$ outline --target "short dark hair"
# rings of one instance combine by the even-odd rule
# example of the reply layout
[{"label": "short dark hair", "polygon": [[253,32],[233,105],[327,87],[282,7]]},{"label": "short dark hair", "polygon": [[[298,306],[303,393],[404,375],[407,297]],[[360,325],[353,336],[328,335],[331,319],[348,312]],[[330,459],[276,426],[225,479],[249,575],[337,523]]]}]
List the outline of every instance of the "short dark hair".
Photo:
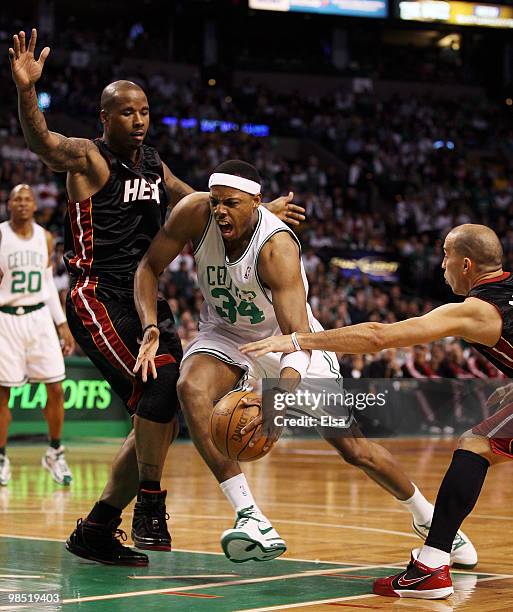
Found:
[{"label": "short dark hair", "polygon": [[219,165],[214,169],[214,173],[223,173],[237,176],[260,183],[261,183],[261,178],[256,168],[252,165],[241,160],[227,160]]}]

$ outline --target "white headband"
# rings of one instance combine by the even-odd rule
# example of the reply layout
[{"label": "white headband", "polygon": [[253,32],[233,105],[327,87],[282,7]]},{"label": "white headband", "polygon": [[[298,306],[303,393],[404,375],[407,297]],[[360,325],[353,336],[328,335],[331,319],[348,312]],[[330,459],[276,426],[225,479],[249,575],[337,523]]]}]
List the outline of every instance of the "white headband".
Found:
[{"label": "white headband", "polygon": [[261,185],[255,181],[234,175],[223,173],[214,173],[210,176],[208,185],[210,189],[213,186],[228,186],[243,191],[252,195],[256,195],[260,193],[261,189]]}]

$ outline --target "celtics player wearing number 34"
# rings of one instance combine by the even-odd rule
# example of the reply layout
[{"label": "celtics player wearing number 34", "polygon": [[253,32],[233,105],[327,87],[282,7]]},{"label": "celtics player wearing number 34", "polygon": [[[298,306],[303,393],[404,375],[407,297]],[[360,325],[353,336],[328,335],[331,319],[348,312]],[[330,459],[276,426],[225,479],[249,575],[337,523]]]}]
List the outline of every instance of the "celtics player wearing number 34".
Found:
[{"label": "celtics player wearing number 34", "polygon": [[[256,169],[247,163],[233,159],[218,166],[209,179],[210,194],[190,194],[176,206],[139,265],[135,283],[135,300],[143,328],[147,328],[135,367],[142,370],[143,379],[153,372],[159,332],[156,327],[158,275],[177,256],[188,241],[193,242],[199,285],[205,299],[201,314],[199,335],[186,349],[180,371],[178,390],[181,405],[193,440],[237,513],[234,529],[226,530],[221,539],[223,550],[232,561],[265,560],[276,557],[285,551],[285,544],[258,507],[237,462],[225,458],[216,450],[209,436],[209,419],[214,402],[235,388],[246,374],[252,379],[279,379],[278,387],[285,389],[294,388],[302,379],[334,381],[341,377],[335,354],[318,351],[299,351],[286,355],[277,354],[254,358],[241,352],[240,345],[269,335],[323,329],[314,318],[307,302],[308,286],[301,260],[299,242],[290,229],[260,206],[260,178]],[[423,496],[387,450],[362,436],[354,421],[350,429],[336,434],[331,429],[327,440],[346,461],[358,467],[397,499],[412,513],[414,529],[418,535],[427,534],[434,508]],[[451,561],[460,565],[473,566],[477,561],[475,550],[464,534],[458,532]],[[272,426],[272,419],[267,439],[275,440],[279,433]],[[249,403],[260,403],[259,398],[252,398]]]},{"label": "celtics player wearing number 34", "polygon": [[[69,485],[72,477],[64,456],[64,449],[60,443],[61,434],[64,418],[64,397],[61,382],[65,377],[63,355],[73,352],[74,345],[53,279],[51,264],[52,242],[51,235],[33,221],[36,205],[33,191],[28,185],[20,184],[11,191],[8,203],[10,219],[0,225],[0,485],[6,486],[11,477],[10,463],[5,451],[9,425],[11,418],[9,407],[10,388],[24,385],[27,381],[46,384],[47,400],[44,412],[48,425],[50,445],[42,459],[42,464],[59,484]],[[62,352],[55,326],[63,343]]]}]

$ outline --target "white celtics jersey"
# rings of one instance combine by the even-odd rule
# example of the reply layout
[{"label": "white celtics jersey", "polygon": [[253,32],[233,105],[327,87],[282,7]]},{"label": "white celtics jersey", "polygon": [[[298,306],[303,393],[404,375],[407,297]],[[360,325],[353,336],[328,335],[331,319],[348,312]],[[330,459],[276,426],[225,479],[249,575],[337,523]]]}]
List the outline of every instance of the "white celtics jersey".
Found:
[{"label": "white celtics jersey", "polygon": [[[260,250],[272,236],[279,232],[286,231],[297,241],[292,231],[272,213],[260,205],[258,209],[258,220],[250,242],[242,256],[233,262],[227,261],[222,235],[211,213],[206,229],[194,253],[196,262],[199,286],[205,299],[200,316],[200,324],[213,323],[225,332],[250,341],[281,333],[277,321],[272,303],[272,292],[264,287],[258,275],[258,263]],[[302,275],[306,293],[308,293],[308,285],[302,262],[301,264]],[[312,323],[313,317],[307,303],[308,316]]]},{"label": "white celtics jersey", "polygon": [[20,238],[12,229],[9,222],[2,222],[0,226],[1,237],[0,242],[0,269],[3,273],[3,277],[0,283],[0,306],[25,306],[38,304],[47,300],[47,292],[45,280],[45,271],[48,265],[48,248],[44,228],[33,222],[33,232],[31,238],[27,239]]}]

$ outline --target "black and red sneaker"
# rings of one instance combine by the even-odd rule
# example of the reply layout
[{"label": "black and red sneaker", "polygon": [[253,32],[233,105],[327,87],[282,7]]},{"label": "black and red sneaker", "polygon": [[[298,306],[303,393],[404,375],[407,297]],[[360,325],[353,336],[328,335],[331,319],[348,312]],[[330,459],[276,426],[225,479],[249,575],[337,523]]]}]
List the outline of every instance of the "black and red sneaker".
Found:
[{"label": "black and red sneaker", "polygon": [[166,500],[167,490],[157,491],[150,491],[141,489],[134,510],[131,535],[136,548],[160,551],[171,551],[171,537],[167,527],[167,520],[169,516],[166,511],[165,498]]},{"label": "black and red sneaker", "polygon": [[126,533],[118,528],[121,522],[121,518],[117,518],[106,524],[95,523],[86,519],[79,519],[75,529],[66,541],[66,550],[82,558],[110,565],[137,566],[147,566],[149,562],[147,555],[131,549],[120,542],[127,540]]},{"label": "black and red sneaker", "polygon": [[424,565],[414,558],[413,552],[410,562],[405,570],[395,575],[384,578],[377,579],[373,584],[373,593],[379,595],[391,597],[413,598],[424,599],[444,599],[450,596],[454,591],[448,565],[444,565],[436,568],[430,568]]}]

